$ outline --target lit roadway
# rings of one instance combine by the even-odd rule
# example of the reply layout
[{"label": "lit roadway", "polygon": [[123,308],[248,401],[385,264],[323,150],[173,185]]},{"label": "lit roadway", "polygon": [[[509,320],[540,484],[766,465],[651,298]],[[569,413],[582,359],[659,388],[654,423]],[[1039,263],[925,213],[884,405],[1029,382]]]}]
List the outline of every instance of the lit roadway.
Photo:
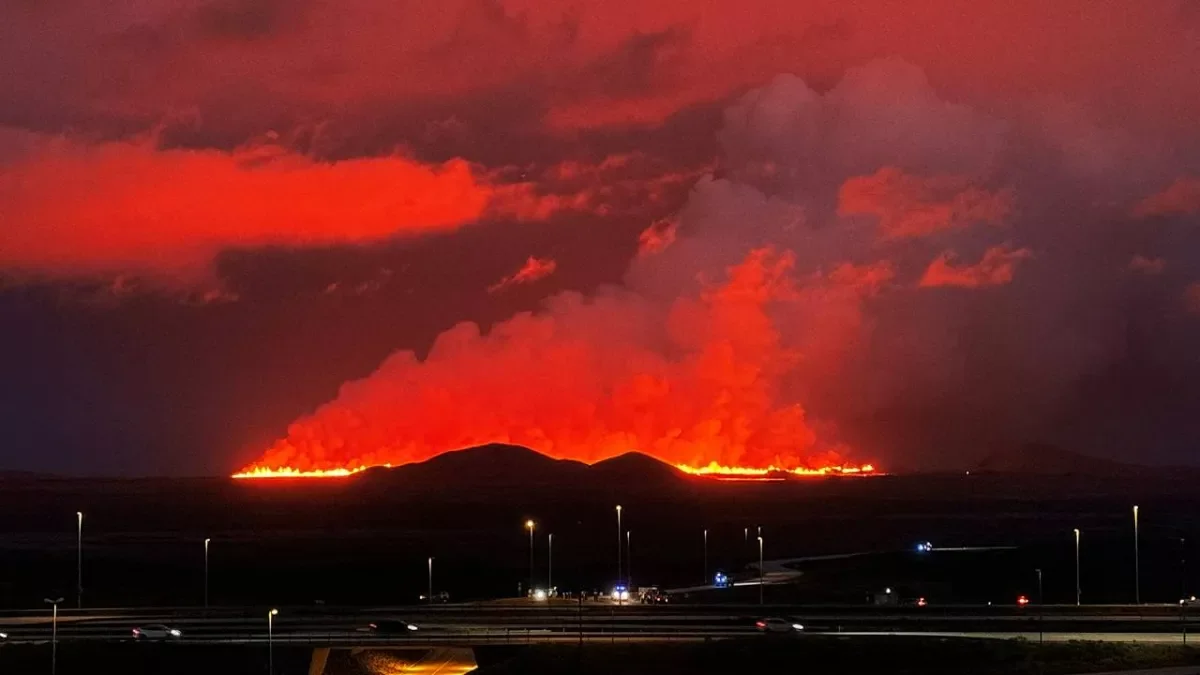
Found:
[{"label": "lit roadway", "polygon": [[[987,607],[965,606],[906,608],[727,605],[625,605],[589,602],[581,606],[567,601],[557,601],[552,605],[527,603],[393,607],[379,608],[283,607],[273,619],[273,640],[278,643],[318,646],[397,645],[415,646],[546,643],[678,641],[728,638],[758,634],[753,622],[761,617],[780,616],[805,625],[804,637],[820,636],[846,639],[869,635],[1039,639],[1039,631],[1046,641],[1085,640],[1180,642],[1197,627],[1176,605],[1108,606]],[[268,608],[264,608],[101,609],[59,612],[58,637],[60,642],[132,640],[132,628],[160,622],[181,630],[187,643],[266,643]],[[51,637],[50,616],[44,611],[0,612],[0,632],[8,634],[7,643],[43,643]],[[376,634],[367,629],[369,622],[398,617],[419,625],[419,630],[397,634]]]}]

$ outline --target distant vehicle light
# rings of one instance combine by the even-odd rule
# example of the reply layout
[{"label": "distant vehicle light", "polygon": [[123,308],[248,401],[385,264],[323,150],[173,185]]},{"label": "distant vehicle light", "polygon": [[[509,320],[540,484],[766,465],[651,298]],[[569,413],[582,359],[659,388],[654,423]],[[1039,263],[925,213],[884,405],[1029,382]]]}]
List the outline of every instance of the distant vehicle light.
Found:
[{"label": "distant vehicle light", "polygon": [[0,632],[0,639],[6,639],[8,638],[8,634],[3,632]]},{"label": "distant vehicle light", "polygon": [[933,547],[932,542],[927,541],[917,543],[916,548],[917,553],[927,553],[932,551]]},{"label": "distant vehicle light", "polygon": [[888,588],[885,588],[885,593],[886,595],[890,595],[892,594],[892,590],[889,586]]},{"label": "distant vehicle light", "polygon": [[368,627],[372,629],[376,629],[377,627],[378,626],[374,623],[370,623],[369,622]]},{"label": "distant vehicle light", "polygon": [[727,587],[729,584],[729,579],[727,575],[723,572],[718,571],[714,577],[714,586],[720,588]]},{"label": "distant vehicle light", "polygon": [[801,631],[805,628],[802,624],[795,623],[797,624],[792,624],[792,627],[794,630]]},{"label": "distant vehicle light", "polygon": [[534,591],[534,599],[539,601],[543,601],[547,599],[547,594],[546,590],[539,588]]},{"label": "distant vehicle light", "polygon": [[1017,599],[1017,603],[1020,607],[1029,604],[1029,599],[1024,595],[1020,595]]},{"label": "distant vehicle light", "polygon": [[172,636],[176,637],[180,637],[182,633],[181,632],[180,630],[176,629],[171,629],[169,632]]},{"label": "distant vehicle light", "polygon": [[766,623],[763,621],[757,621],[755,625],[760,628],[766,627]]},{"label": "distant vehicle light", "polygon": [[918,598],[917,603],[916,603],[918,607],[924,607],[928,604],[926,598],[922,597]]}]

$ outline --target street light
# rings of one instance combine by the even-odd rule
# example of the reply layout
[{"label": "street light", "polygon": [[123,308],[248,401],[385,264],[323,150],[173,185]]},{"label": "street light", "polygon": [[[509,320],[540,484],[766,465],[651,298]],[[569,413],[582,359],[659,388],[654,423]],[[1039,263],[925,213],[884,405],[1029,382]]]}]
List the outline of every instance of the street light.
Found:
[{"label": "street light", "polygon": [[268,636],[269,658],[269,675],[273,675],[273,619],[279,613],[278,609],[273,608],[267,613],[268,623]]},{"label": "street light", "polygon": [[1139,509],[1138,505],[1134,505],[1132,511],[1133,511],[1135,562],[1135,604],[1140,604],[1140,566],[1139,543],[1139,523],[1138,521]]},{"label": "street light", "polygon": [[1044,638],[1043,627],[1043,615],[1044,611],[1043,592],[1043,572],[1041,568],[1036,568],[1036,572],[1038,580],[1038,616],[1039,638],[1039,643],[1042,643]]},{"label": "street light", "polygon": [[429,556],[428,561],[428,600],[429,604],[433,604],[432,580],[433,562],[434,558]]},{"label": "street light", "polygon": [[78,524],[77,531],[77,608],[82,608],[82,533],[83,513],[77,510],[77,520]]},{"label": "street light", "polygon": [[204,541],[204,607],[207,609],[209,605],[209,551],[211,539],[207,537]]},{"label": "street light", "polygon": [[529,590],[530,597],[532,597],[534,586],[534,542],[535,522],[532,520],[527,520],[525,525],[529,532],[530,554]]},{"label": "street light", "polygon": [[52,619],[52,675],[55,675],[56,671],[57,632],[57,608],[59,603],[63,602],[64,598],[61,597],[56,599],[45,598],[44,602],[52,605],[53,610]]},{"label": "street light", "polygon": [[[622,533],[621,521],[622,505],[616,505],[617,535],[617,569],[617,578],[616,583],[619,587],[622,583],[621,544],[621,531]],[[621,604],[621,595],[618,590],[618,603]]]},{"label": "street light", "polygon": [[626,561],[627,590],[632,593],[632,556],[630,540],[631,532],[627,530],[626,533],[626,552],[627,556]]},{"label": "street light", "polygon": [[763,538],[760,536],[757,537],[759,552],[759,570],[760,582],[759,586],[760,594],[759,603],[760,605],[764,604],[764,588],[763,590],[764,583],[763,560]]},{"label": "street light", "polygon": [[1079,607],[1079,600],[1080,596],[1079,585],[1079,527],[1075,527],[1075,607]]},{"label": "street light", "polygon": [[703,529],[703,579],[706,584],[708,581],[708,556],[707,551],[708,533],[707,529]]}]

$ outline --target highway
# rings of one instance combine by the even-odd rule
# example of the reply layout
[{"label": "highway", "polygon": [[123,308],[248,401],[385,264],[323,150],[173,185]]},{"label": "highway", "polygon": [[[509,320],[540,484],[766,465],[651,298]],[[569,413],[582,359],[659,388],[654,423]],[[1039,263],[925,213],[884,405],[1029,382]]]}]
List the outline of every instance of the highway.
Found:
[{"label": "highway", "polygon": [[[619,606],[600,603],[576,604],[555,602],[552,606],[526,603],[365,608],[283,607],[273,621],[272,638],[276,643],[321,646],[398,645],[413,646],[513,644],[594,641],[620,642],[680,641],[744,637],[758,634],[753,621],[766,616],[784,617],[806,625],[804,637],[819,635],[846,638],[878,635],[1007,639],[1022,637],[1045,640],[1109,640],[1178,643],[1199,627],[1172,606],[1055,607],[1035,608],[946,607],[931,611],[895,608],[728,605]],[[159,622],[180,630],[188,644],[239,644],[267,642],[267,608],[159,609],[124,608],[77,611],[60,610],[57,638],[61,641],[132,641],[132,628]],[[8,634],[7,643],[44,643],[51,638],[50,615],[43,611],[0,613],[0,631]],[[401,634],[376,634],[368,629],[369,622],[398,617],[419,625],[420,630]]]}]

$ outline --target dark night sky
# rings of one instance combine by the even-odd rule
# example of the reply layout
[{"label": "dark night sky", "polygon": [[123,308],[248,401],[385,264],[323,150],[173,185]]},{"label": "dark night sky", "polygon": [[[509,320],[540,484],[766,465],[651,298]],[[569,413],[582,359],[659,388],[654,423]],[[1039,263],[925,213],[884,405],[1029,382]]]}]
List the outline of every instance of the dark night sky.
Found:
[{"label": "dark night sky", "polygon": [[321,468],[416,460],[455,447],[500,439],[587,461],[635,448],[678,463],[792,467],[873,460],[885,467],[966,466],[988,450],[1039,441],[1129,461],[1195,464],[1200,428],[1200,36],[1200,6],[1193,0],[1134,3],[1116,0],[847,2],[830,0],[656,1],[127,0],[115,3],[15,1],[0,11],[0,216],[0,469],[96,474],[225,474],[249,464]]}]

